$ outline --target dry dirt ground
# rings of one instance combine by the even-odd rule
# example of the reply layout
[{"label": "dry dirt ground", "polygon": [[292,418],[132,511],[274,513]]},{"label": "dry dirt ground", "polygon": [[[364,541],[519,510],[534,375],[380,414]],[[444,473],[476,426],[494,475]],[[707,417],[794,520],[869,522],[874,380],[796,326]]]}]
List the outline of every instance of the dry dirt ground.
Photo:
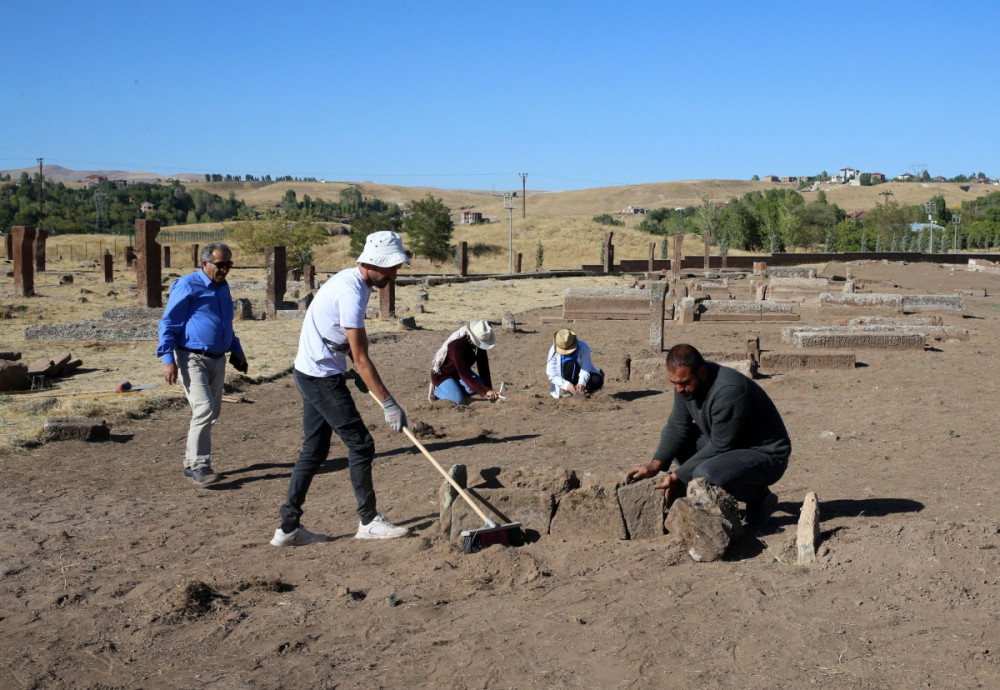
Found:
[{"label": "dry dirt ground", "polygon": [[[443,687],[447,688],[648,687],[994,688],[1000,686],[998,596],[1000,548],[994,423],[1000,369],[995,344],[1000,333],[1000,298],[969,297],[966,315],[945,315],[945,323],[970,329],[969,341],[932,342],[924,351],[860,351],[853,371],[812,370],[763,376],[761,382],[785,417],[795,447],[789,470],[775,488],[781,502],[769,528],[742,541],[725,561],[696,564],[667,537],[641,541],[607,540],[583,533],[467,555],[436,532],[439,474],[401,435],[390,432],[368,396],[356,397],[378,443],[375,477],[381,511],[413,529],[414,537],[386,542],[355,541],[356,515],[339,444],[311,488],[304,523],[332,540],[308,547],[282,550],[268,545],[300,441],[299,396],[287,376],[249,389],[251,403],[227,404],[214,433],[215,465],[226,477],[211,489],[197,489],[181,473],[187,411],[179,406],[115,426],[111,443],[58,442],[4,460],[0,502],[8,515],[0,540],[0,688],[79,687]],[[447,333],[432,330],[379,334],[372,355],[392,390],[408,402],[409,418],[434,427],[425,445],[442,464],[465,463],[473,485],[514,468],[547,466],[597,473],[616,472],[649,458],[672,403],[663,380],[613,380],[594,399],[549,399],[542,367],[558,308],[520,314],[518,333],[500,333],[491,358],[496,379],[505,381],[509,400],[460,408],[423,401],[431,355]],[[938,295],[969,287],[1000,295],[1000,277],[936,266],[870,264],[853,266],[855,277],[893,280],[902,291]],[[707,351],[742,351],[747,331],[757,330],[764,350],[781,350],[780,324],[667,323],[666,342],[688,341]],[[612,378],[623,353],[648,357],[648,323],[590,320],[574,324]],[[795,564],[795,525],[805,492],[818,492],[823,519],[820,558],[811,568]],[[830,324],[842,317],[802,308],[803,323]]]}]

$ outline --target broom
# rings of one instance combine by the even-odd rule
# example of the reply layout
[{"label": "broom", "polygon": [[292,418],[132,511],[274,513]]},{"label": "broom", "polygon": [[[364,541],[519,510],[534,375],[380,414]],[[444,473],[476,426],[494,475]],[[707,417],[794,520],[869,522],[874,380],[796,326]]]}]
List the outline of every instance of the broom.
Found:
[{"label": "broom", "polygon": [[[494,544],[516,546],[522,544],[521,522],[514,522],[501,525],[490,519],[483,511],[469,496],[464,488],[451,476],[444,469],[433,457],[420,441],[415,437],[408,427],[404,426],[401,430],[434,466],[465,501],[478,515],[485,523],[484,528],[462,531],[462,548],[465,553],[474,553]],[[368,394],[381,406],[381,402],[369,389]]]}]

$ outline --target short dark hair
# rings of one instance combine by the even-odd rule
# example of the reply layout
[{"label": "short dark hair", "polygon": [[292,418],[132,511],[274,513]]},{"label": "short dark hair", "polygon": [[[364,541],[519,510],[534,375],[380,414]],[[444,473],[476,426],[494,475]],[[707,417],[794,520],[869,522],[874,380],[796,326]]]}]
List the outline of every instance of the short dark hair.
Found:
[{"label": "short dark hair", "polygon": [[697,349],[691,345],[687,344],[678,344],[671,347],[666,356],[667,369],[671,371],[675,370],[679,367],[687,367],[691,372],[695,372],[705,365],[705,360]]}]

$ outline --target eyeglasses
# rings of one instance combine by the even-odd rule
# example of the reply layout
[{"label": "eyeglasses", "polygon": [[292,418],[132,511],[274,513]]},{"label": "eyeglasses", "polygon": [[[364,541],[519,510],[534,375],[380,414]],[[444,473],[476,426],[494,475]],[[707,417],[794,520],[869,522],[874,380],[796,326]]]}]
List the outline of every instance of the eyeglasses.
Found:
[{"label": "eyeglasses", "polygon": [[219,269],[228,270],[232,268],[235,262],[231,261],[225,261],[215,262],[209,261],[208,263],[213,265]]}]

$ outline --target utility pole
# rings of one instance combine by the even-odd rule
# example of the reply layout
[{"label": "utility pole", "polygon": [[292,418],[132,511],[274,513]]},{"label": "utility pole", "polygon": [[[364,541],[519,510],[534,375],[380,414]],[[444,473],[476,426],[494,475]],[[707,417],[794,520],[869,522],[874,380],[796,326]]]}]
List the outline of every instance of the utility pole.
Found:
[{"label": "utility pole", "polygon": [[526,218],[526,179],[529,173],[519,173],[522,180],[522,218]]},{"label": "utility pole", "polygon": [[893,195],[893,192],[890,190],[886,190],[878,193],[884,197],[884,207],[887,208],[889,197]]},{"label": "utility pole", "polygon": [[37,161],[39,165],[39,219],[38,226],[42,228],[43,210],[43,157],[38,157]]},{"label": "utility pole", "polygon": [[514,206],[514,199],[517,195],[515,191],[512,193],[504,193],[504,208],[508,210],[509,220],[509,274],[513,275],[513,240],[512,217]]}]

